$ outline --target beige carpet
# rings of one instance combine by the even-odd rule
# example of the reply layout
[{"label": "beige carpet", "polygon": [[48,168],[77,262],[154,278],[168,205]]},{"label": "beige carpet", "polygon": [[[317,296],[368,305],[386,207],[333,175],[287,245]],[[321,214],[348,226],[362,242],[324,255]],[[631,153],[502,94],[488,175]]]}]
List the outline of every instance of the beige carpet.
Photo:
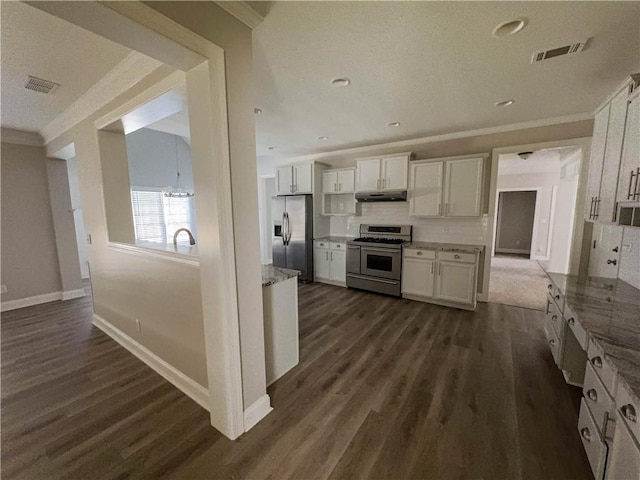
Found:
[{"label": "beige carpet", "polygon": [[547,277],[537,261],[517,257],[495,256],[492,260],[491,264],[489,302],[515,306],[544,311],[546,305]]}]

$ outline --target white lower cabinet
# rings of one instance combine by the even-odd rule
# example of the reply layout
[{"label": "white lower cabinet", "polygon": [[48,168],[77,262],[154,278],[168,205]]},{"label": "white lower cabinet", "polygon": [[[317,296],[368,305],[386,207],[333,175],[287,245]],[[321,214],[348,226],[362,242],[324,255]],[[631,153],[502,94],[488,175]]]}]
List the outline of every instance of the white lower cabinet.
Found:
[{"label": "white lower cabinet", "polygon": [[341,285],[346,285],[346,244],[341,242],[316,241],[314,245],[314,276],[316,281]]},{"label": "white lower cabinet", "polygon": [[606,472],[606,480],[640,480],[640,446],[634,437],[625,418],[618,418],[616,422],[614,439],[607,463]]},{"label": "white lower cabinet", "polygon": [[583,398],[581,404],[578,425],[578,430],[594,476],[598,480],[603,478],[607,454],[607,445],[601,438],[601,434]]},{"label": "white lower cabinet", "polygon": [[404,248],[403,253],[402,284],[402,295],[406,298],[468,309],[475,309],[476,303],[478,254],[465,253],[439,252],[432,250],[409,248]]}]

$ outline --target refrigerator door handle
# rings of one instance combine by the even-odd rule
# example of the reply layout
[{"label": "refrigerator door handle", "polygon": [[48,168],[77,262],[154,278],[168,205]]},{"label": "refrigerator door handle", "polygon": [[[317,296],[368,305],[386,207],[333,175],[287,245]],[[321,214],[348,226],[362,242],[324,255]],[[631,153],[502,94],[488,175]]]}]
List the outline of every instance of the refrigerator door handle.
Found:
[{"label": "refrigerator door handle", "polygon": [[286,229],[284,234],[286,237],[285,236],[286,241],[285,245],[289,245],[291,238],[291,227],[290,220],[288,212],[284,213],[286,220]]},{"label": "refrigerator door handle", "polygon": [[282,241],[284,246],[288,245],[287,244],[287,227],[286,216],[286,212],[283,212],[282,217]]}]

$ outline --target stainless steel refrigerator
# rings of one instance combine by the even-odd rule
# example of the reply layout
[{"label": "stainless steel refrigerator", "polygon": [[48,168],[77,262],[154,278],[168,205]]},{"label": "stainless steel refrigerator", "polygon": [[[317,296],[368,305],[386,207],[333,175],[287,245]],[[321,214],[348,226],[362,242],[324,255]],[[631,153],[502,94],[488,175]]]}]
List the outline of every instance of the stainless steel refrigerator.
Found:
[{"label": "stainless steel refrigerator", "polygon": [[295,195],[291,196],[280,196],[272,198],[272,232],[273,266],[297,270],[301,272],[299,280],[305,282],[313,281],[313,203],[311,195]]}]

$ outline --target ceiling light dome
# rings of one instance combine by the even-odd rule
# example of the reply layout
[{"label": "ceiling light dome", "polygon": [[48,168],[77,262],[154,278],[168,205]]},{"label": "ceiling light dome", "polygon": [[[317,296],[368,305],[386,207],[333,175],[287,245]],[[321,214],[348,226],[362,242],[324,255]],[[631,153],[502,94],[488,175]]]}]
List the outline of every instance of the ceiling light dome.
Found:
[{"label": "ceiling light dome", "polygon": [[331,81],[331,85],[339,87],[342,87],[350,85],[350,79],[344,77],[342,78],[338,78],[334,79]]},{"label": "ceiling light dome", "polygon": [[502,37],[514,35],[524,29],[528,22],[528,20],[524,18],[520,18],[500,23],[493,29],[492,34],[495,37]]}]

